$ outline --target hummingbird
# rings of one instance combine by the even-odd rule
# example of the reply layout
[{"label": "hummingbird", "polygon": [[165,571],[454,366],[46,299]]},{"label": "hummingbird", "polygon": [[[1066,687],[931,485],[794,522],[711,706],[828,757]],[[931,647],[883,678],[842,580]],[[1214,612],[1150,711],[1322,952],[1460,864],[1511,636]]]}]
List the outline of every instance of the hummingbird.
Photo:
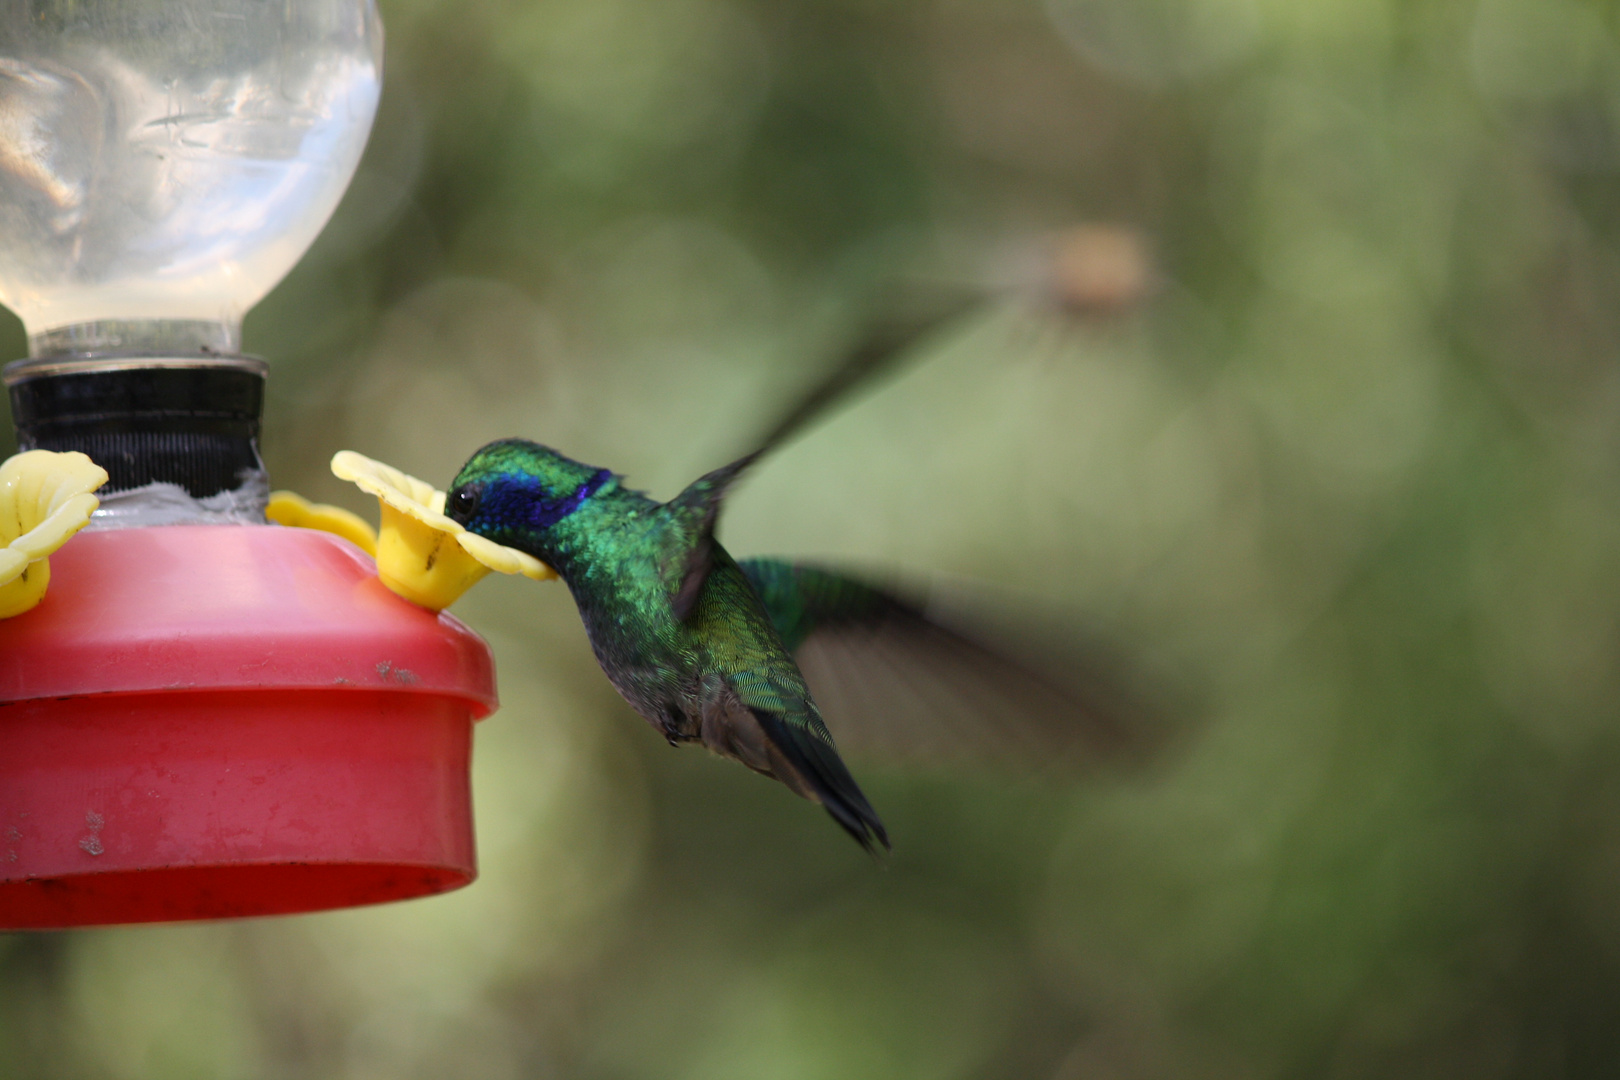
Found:
[{"label": "hummingbird", "polygon": [[[782,559],[734,559],[714,536],[725,495],[752,464],[857,385],[870,382],[929,334],[962,312],[971,297],[934,303],[926,316],[882,319],[746,455],[701,477],[665,503],[627,486],[620,475],[524,438],[502,438],[478,449],[455,476],[444,511],[469,531],[533,555],[555,569],[573,596],[594,654],[620,695],[673,746],[695,743],[775,780],[820,806],[868,852],[890,847],[888,832],[844,762],[796,658],[816,642],[840,642],[870,656],[885,642],[906,652],[926,654],[955,676],[972,671],[1004,690],[984,706],[990,740],[1008,701],[1018,702],[1011,713],[1036,719],[1023,725],[1107,744],[1120,735],[1104,710],[1079,699],[1030,668],[934,620],[917,602],[838,570]],[[948,706],[921,723],[921,729],[944,728]],[[946,692],[955,704],[973,700],[971,693]]]}]

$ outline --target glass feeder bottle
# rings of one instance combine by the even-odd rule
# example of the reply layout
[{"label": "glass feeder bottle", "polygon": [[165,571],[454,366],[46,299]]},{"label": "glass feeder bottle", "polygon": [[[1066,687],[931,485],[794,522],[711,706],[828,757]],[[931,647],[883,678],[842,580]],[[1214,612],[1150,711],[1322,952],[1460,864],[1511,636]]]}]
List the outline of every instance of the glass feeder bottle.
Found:
[{"label": "glass feeder bottle", "polygon": [[380,94],[382,29],[372,0],[34,0],[0,7],[0,300],[24,320],[30,356],[3,369],[21,448],[84,451],[110,475],[91,525],[52,557],[51,587],[37,608],[0,623],[0,929],[269,914],[398,899],[459,887],[475,874],[468,783],[471,723],[496,705],[489,649],[457,620],[412,606],[384,590],[364,553],[332,535],[264,524],[267,483],[257,444],[267,365],[240,352],[241,318],[300,258],[338,204],[362,153]]}]

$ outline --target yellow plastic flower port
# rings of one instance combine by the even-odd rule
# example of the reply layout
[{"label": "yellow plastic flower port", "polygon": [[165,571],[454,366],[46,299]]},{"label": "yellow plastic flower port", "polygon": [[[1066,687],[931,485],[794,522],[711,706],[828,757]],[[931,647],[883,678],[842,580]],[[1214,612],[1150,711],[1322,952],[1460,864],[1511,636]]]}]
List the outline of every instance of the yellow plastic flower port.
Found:
[{"label": "yellow plastic flower port", "polygon": [[379,499],[381,518],[375,555],[381,580],[388,588],[405,599],[435,611],[448,606],[491,570],[543,580],[557,578],[556,572],[545,563],[521,551],[498,544],[471,533],[443,514],[446,494],[409,475],[351,451],[341,451],[332,458],[331,469],[338,478],[348,480]]},{"label": "yellow plastic flower port", "polygon": [[0,560],[0,618],[8,618],[30,610],[43,599],[49,580],[49,557],[88,522],[100,501],[92,492],[107,482],[108,474],[83,453],[34,450],[17,454],[0,464]]},{"label": "yellow plastic flower port", "polygon": [[335,534],[349,541],[370,555],[375,556],[377,544],[377,531],[361,517],[345,509],[331,505],[311,503],[295,493],[283,490],[270,493],[265,513],[268,520],[284,526],[314,529]]}]

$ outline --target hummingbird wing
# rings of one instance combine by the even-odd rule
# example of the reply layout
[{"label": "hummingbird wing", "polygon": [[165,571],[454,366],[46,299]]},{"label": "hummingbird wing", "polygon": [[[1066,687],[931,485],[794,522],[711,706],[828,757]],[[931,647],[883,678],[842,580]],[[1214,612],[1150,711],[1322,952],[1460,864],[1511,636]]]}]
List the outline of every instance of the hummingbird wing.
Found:
[{"label": "hummingbird wing", "polygon": [[826,568],[771,559],[749,559],[738,562],[807,680],[838,742],[846,751],[933,764],[1000,762],[1028,768],[1074,765],[1139,751],[1154,728],[1101,671],[1083,671],[1077,663],[1059,674],[1029,659],[1018,646],[995,641],[986,628],[965,629],[947,624],[919,603]]},{"label": "hummingbird wing", "polygon": [[714,531],[721,505],[729,486],[763,452],[762,448],[699,478],[662,507],[674,534],[665,544],[666,564],[663,568],[665,581],[670,583],[672,603],[677,620],[685,621],[691,613],[714,562]]},{"label": "hummingbird wing", "polygon": [[981,289],[937,286],[926,291],[913,289],[891,295],[876,317],[868,319],[860,334],[808,388],[801,392],[756,441],[762,452],[781,444],[858,388],[867,387],[895,372],[921,342],[965,313],[983,305],[988,295]]},{"label": "hummingbird wing", "polygon": [[665,580],[670,582],[672,603],[677,617],[683,621],[689,616],[713,563],[714,531],[723,499],[731,484],[758,458],[786,440],[856,388],[892,371],[917,343],[985,299],[982,290],[936,288],[925,293],[914,291],[889,304],[882,316],[869,321],[863,333],[811,387],[801,394],[765,432],[752,452],[702,477],[664,506],[673,526],[673,535],[666,548]]}]

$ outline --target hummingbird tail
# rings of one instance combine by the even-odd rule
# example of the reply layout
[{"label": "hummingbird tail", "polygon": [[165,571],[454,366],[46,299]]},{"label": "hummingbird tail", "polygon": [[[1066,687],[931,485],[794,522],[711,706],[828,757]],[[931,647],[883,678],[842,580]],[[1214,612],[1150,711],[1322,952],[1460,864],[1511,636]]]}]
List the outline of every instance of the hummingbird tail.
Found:
[{"label": "hummingbird tail", "polygon": [[884,826],[832,746],[772,710],[750,708],[773,748],[794,774],[794,778],[778,777],[818,800],[833,819],[870,853],[877,854],[875,842],[891,851],[891,845]]}]

